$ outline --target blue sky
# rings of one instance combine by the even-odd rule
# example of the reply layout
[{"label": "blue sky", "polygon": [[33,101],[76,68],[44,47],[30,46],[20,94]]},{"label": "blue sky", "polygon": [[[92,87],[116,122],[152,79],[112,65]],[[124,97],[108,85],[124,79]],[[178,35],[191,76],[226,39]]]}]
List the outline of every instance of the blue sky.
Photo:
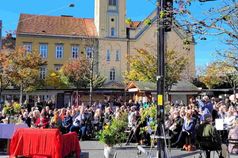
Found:
[{"label": "blue sky", "polygon": [[[94,16],[94,0],[0,0],[0,18],[3,22],[3,34],[6,34],[6,31],[12,31],[16,30],[17,24],[19,17],[20,13],[36,14],[49,15],[72,15],[75,17],[87,17],[89,18]],[[203,66],[214,60],[215,57],[214,52],[217,50],[223,49],[224,45],[221,44],[221,39],[212,37],[207,37],[207,41],[196,40],[197,43],[195,47],[195,56],[196,66]],[[145,18],[148,14],[154,10],[155,6],[150,0],[136,0],[136,6],[135,4],[135,0],[127,0],[127,16],[133,20],[141,20]],[[67,7],[69,3],[74,3],[76,7],[72,8]],[[197,9],[194,10],[199,10],[205,6],[198,5],[200,6],[193,6]]]}]

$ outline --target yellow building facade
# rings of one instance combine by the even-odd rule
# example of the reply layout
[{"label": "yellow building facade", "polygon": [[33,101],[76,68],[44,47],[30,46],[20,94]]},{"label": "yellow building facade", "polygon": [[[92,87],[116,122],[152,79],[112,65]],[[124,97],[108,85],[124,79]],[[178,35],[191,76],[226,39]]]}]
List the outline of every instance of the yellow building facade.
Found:
[{"label": "yellow building facade", "polygon": [[[30,51],[35,50],[39,51],[43,58],[48,61],[47,65],[41,69],[41,76],[43,77],[51,70],[58,70],[67,61],[72,58],[80,58],[80,56],[85,55],[89,57],[93,55],[97,59],[96,73],[99,73],[107,78],[107,83],[123,83],[123,74],[129,69],[126,57],[136,53],[135,48],[143,48],[149,50],[154,53],[156,53],[157,32],[156,19],[156,12],[152,12],[148,17],[152,21],[152,25],[146,25],[143,21],[137,22],[132,22],[134,26],[128,26],[126,23],[126,0],[95,0],[95,15],[94,19],[77,18],[66,16],[51,16],[37,15],[21,14],[17,30],[16,43],[17,47],[23,46]],[[179,53],[178,55],[185,56],[190,60],[184,74],[184,78],[189,79],[195,75],[194,47],[194,43],[189,44],[189,49],[184,49],[184,40],[192,37],[179,28],[174,27],[171,32],[166,33],[166,46],[168,50],[173,49]],[[94,51],[92,51],[92,44],[94,47]]]}]

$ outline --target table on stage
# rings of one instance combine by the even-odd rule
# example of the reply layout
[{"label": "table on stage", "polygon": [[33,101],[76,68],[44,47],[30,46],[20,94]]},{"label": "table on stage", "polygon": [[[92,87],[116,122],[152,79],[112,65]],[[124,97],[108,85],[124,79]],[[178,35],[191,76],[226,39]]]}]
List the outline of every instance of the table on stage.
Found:
[{"label": "table on stage", "polygon": [[73,132],[65,134],[62,135],[62,156],[64,157],[68,155],[72,152],[76,152],[76,156],[79,157],[80,155],[80,148],[79,141],[77,135],[77,133]]},{"label": "table on stage", "polygon": [[12,137],[15,131],[19,128],[27,128],[29,127],[25,124],[10,124],[0,123],[0,150],[1,152],[5,152],[8,153],[9,149],[10,140]]},{"label": "table on stage", "polygon": [[27,128],[29,127],[25,124],[8,124],[0,123],[0,139],[11,139],[15,131],[20,128]]},{"label": "table on stage", "polygon": [[80,156],[80,147],[76,132],[70,133],[63,135],[62,135],[58,129],[18,129],[15,133],[11,141],[10,148],[10,157],[20,156],[41,157],[62,158],[73,152],[76,153],[77,158],[81,157]]}]

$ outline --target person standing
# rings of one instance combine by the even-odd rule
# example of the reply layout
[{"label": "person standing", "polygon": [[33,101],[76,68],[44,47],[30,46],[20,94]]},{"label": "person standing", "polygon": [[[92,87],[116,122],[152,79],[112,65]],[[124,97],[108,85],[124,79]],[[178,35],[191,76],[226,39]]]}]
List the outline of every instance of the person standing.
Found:
[{"label": "person standing", "polygon": [[213,150],[222,150],[220,157],[224,158],[228,157],[228,153],[226,152],[227,148],[224,144],[223,146],[221,140],[220,136],[215,128],[212,124],[212,115],[209,113],[205,113],[203,117],[204,118],[203,123],[199,125],[196,131],[197,131],[196,135],[196,139],[198,143],[203,149],[206,149],[206,158],[210,158],[210,151]]},{"label": "person standing", "polygon": [[[234,139],[238,140],[238,116],[236,116],[236,118],[234,122],[234,125],[232,129],[231,128],[228,135],[228,139]],[[228,147],[229,154],[230,153],[238,154],[238,148],[234,146],[236,145],[233,144],[229,144]]]}]

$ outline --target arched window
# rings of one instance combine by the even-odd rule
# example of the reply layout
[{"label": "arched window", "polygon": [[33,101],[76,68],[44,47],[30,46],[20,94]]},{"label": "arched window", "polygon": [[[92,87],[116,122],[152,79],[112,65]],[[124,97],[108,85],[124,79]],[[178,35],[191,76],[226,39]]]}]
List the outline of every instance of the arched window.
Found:
[{"label": "arched window", "polygon": [[116,6],[117,4],[117,0],[109,0],[109,6]]},{"label": "arched window", "polygon": [[113,67],[110,71],[110,81],[114,81],[115,79],[115,69]]}]

